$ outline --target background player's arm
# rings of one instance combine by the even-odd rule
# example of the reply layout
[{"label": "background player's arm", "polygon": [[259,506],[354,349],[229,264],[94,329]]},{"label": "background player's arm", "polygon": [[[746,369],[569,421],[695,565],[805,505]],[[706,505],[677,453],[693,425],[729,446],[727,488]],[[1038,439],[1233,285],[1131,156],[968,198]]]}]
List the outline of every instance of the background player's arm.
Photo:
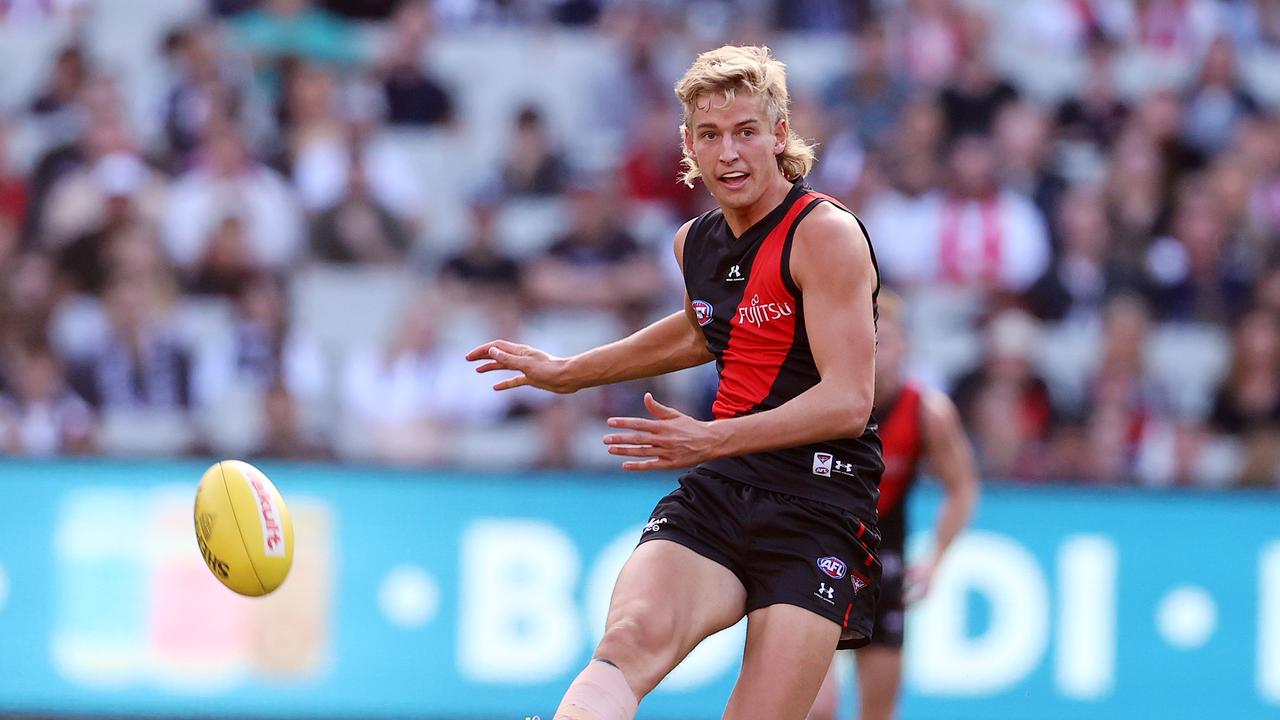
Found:
[{"label": "background player's arm", "polygon": [[957,409],[949,397],[937,390],[926,391],[922,399],[921,416],[926,463],[944,488],[944,499],[935,523],[934,548],[925,563],[912,568],[908,582],[907,601],[914,601],[927,592],[935,568],[954,539],[967,524],[977,500],[979,492],[979,482],[972,449],[966,435]]},{"label": "background player's arm", "polygon": [[688,417],[645,396],[646,406],[656,419],[611,418],[608,425],[632,432],[606,435],[611,454],[654,459],[624,462],[624,470],[672,469],[691,466],[710,459],[797,446],[819,441],[860,436],[869,420],[873,396],[875,338],[872,299],[875,278],[867,241],[853,216],[825,204],[815,209],[797,228],[791,255],[791,274],[804,293],[806,331],[821,380],[815,386],[774,409],[740,417],[706,422]]},{"label": "background player's arm", "polygon": [[[705,339],[696,321],[696,316],[686,294],[683,309],[661,319],[625,338],[567,358],[556,357],[535,348],[503,340],[495,340],[477,347],[466,356],[468,360],[489,360],[476,371],[513,370],[521,374],[495,384],[494,389],[501,390],[527,385],[561,393],[570,393],[580,389],[669,373],[706,363],[714,357],[707,348]],[[676,258],[682,265],[684,244],[691,221],[680,228],[675,237]]]}]

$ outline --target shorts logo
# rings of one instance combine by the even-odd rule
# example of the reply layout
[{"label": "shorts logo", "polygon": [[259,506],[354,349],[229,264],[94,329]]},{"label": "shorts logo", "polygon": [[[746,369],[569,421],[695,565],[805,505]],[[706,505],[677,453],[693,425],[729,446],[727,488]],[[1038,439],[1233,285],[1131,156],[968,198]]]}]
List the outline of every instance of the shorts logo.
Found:
[{"label": "shorts logo", "polygon": [[660,530],[663,524],[667,523],[667,518],[652,518],[644,527],[642,533],[643,534]]},{"label": "shorts logo", "polygon": [[821,452],[816,452],[813,457],[813,461],[812,470],[813,474],[824,477],[830,477],[832,470],[833,455]]},{"label": "shorts logo", "polygon": [[706,301],[700,300],[696,300],[691,303],[695,313],[697,322],[700,327],[704,327],[712,321],[714,312],[713,306]]},{"label": "shorts logo", "polygon": [[835,586],[829,587],[824,583],[820,583],[820,588],[813,594],[817,597],[830,604],[834,604]]},{"label": "shorts logo", "polygon": [[854,570],[851,575],[851,580],[855,594],[870,584],[870,579],[866,576]]},{"label": "shorts logo", "polygon": [[817,565],[825,574],[834,579],[841,579],[846,576],[847,568],[846,563],[834,556],[826,556],[817,560]]}]

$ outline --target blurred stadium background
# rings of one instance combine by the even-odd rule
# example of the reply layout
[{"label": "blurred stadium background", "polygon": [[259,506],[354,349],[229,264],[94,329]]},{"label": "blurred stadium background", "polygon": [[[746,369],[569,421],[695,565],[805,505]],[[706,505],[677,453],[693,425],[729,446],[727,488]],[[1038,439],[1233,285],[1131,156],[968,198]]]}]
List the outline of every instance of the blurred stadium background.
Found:
[{"label": "blurred stadium background", "polygon": [[[682,293],[668,243],[680,221],[708,207],[705,191],[676,185],[679,114],[670,86],[696,53],[727,41],[768,43],[789,66],[796,129],[822,143],[811,183],[856,208],[871,230],[886,283],[908,298],[914,375],[953,394],[977,449],[987,487],[971,532],[958,543],[929,600],[911,615],[904,719],[1276,717],[1280,702],[1280,115],[1280,1],[1247,0],[0,0],[0,715],[26,717],[218,717],[517,718],[549,713],[598,635],[612,578],[670,477],[621,477],[600,444],[604,417],[640,413],[642,392],[704,417],[716,387],[712,368],[564,397],[492,392],[461,358],[473,344],[501,335],[566,355],[625,333],[677,307]],[[244,457],[264,467],[290,501],[299,527],[296,572],[279,594],[258,603],[232,596],[207,575],[191,538],[190,501],[202,469],[218,457]],[[641,718],[718,718],[740,653],[741,627],[710,640],[646,702]],[[926,490],[915,502],[915,528],[926,529],[938,498]]]}]

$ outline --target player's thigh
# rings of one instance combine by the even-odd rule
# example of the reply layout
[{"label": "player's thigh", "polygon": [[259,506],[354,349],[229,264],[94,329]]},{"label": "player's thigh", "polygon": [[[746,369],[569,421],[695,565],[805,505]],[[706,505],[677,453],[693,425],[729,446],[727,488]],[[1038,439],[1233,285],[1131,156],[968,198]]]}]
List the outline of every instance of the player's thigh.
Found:
[{"label": "player's thigh", "polygon": [[902,653],[900,648],[874,644],[856,651],[856,670],[859,686],[859,720],[889,720],[893,718],[901,681]]},{"label": "player's thigh", "polygon": [[725,711],[724,720],[804,720],[813,704],[828,669],[842,630],[838,623],[802,607],[786,604],[776,604],[754,610],[748,616],[747,642],[741,672]]},{"label": "player's thigh", "polygon": [[738,622],[744,614],[746,592],[739,578],[724,566],[676,542],[664,540],[650,540],[639,545],[625,564],[615,585],[605,625],[605,634],[597,648],[596,656],[610,660],[623,669],[634,688],[643,693],[650,690],[704,638]]}]

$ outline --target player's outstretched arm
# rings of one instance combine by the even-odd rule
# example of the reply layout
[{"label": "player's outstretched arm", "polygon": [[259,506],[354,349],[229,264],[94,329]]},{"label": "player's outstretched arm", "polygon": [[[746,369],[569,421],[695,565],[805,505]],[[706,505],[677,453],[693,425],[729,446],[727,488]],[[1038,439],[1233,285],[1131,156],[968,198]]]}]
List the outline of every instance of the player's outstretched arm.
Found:
[{"label": "player's outstretched arm", "polygon": [[702,423],[646,398],[646,405],[655,418],[611,418],[609,426],[628,431],[605,436],[611,454],[654,459],[624,462],[623,469],[670,469],[690,466],[710,459],[797,446],[825,440],[861,436],[869,419],[873,400],[875,338],[872,295],[876,280],[868,243],[855,218],[827,204],[814,209],[797,227],[791,255],[791,274],[804,293],[806,332],[821,379],[814,387],[774,409],[741,417]]},{"label": "player's outstretched arm", "polygon": [[937,390],[930,390],[923,395],[921,413],[926,462],[944,489],[944,499],[935,523],[934,546],[926,561],[909,569],[905,601],[909,603],[920,599],[929,589],[934,571],[949,546],[968,522],[979,495],[979,481],[972,448],[965,433],[958,410],[947,395]]},{"label": "player's outstretched arm", "polygon": [[[584,388],[665,374],[703,364],[715,358],[708,349],[690,302],[686,295],[683,309],[661,319],[625,338],[570,357],[557,357],[532,347],[503,340],[496,340],[480,345],[465,356],[470,361],[487,361],[475,369],[481,373],[499,370],[513,371],[519,374],[494,384],[494,390],[502,390],[528,385],[559,393],[571,393]],[[682,261],[684,241],[692,221],[679,228],[674,241],[677,260]]]}]

